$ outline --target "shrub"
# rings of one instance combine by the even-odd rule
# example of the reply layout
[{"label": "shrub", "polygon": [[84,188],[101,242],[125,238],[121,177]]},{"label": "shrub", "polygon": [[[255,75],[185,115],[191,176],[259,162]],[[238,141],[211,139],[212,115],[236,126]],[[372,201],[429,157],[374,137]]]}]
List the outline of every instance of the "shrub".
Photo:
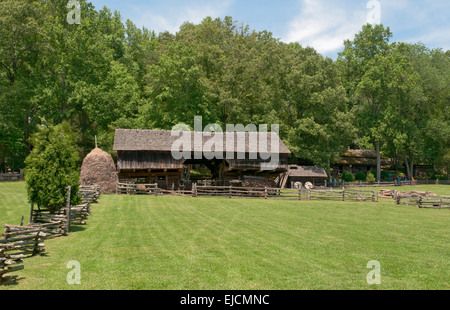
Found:
[{"label": "shrub", "polygon": [[25,161],[26,166],[24,170],[27,187],[28,197],[31,202],[38,204],[40,208],[49,209],[53,214],[65,205],[67,194],[66,186],[72,186],[71,203],[76,205],[79,201],[77,195],[79,184],[78,151],[74,145],[73,134],[67,122],[56,126],[44,127],[40,127],[36,133],[30,139],[33,149]]},{"label": "shrub", "polygon": [[385,170],[381,171],[381,179],[385,181],[390,181],[389,173],[390,175],[389,171],[383,171]]},{"label": "shrub", "polygon": [[358,181],[365,181],[366,179],[366,174],[362,172],[358,172],[357,174],[356,172],[355,179]]},{"label": "shrub", "polygon": [[376,179],[374,175],[370,172],[367,174],[366,181],[370,183],[375,183]]},{"label": "shrub", "polygon": [[344,171],[342,175],[342,179],[346,182],[351,182],[355,181],[355,177],[352,173],[345,171]]}]

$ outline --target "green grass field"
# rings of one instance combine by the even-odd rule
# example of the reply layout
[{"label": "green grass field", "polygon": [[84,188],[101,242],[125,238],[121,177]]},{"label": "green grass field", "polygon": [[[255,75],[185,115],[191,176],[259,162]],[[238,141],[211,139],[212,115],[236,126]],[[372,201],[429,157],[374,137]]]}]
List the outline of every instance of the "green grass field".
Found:
[{"label": "green grass field", "polygon": [[[16,273],[19,277],[18,285],[0,288],[0,290],[11,289],[191,289],[258,290],[262,289],[285,290],[326,289],[450,289],[449,258],[450,210],[418,209],[419,208],[394,205],[393,200],[382,200],[378,203],[306,201],[282,201],[257,199],[197,198],[102,195],[99,204],[92,205],[92,213],[86,226],[74,226],[68,236],[46,241],[46,256],[28,258],[24,260],[25,269]],[[0,183],[0,224],[18,224],[22,215],[28,220],[29,209],[24,182]],[[366,266],[371,259],[381,263],[381,285],[367,285],[366,278],[369,271]],[[69,270],[66,266],[72,259],[81,263],[81,285],[69,285],[66,280]],[[413,189],[430,191],[450,195],[450,186],[421,186]]]}]

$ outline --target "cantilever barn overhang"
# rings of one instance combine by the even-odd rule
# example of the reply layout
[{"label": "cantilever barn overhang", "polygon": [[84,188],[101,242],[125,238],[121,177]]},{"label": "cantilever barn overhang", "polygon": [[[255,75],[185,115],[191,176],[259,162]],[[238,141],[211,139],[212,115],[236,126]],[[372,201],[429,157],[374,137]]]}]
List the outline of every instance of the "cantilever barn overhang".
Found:
[{"label": "cantilever barn overhang", "polygon": [[[178,188],[181,179],[187,166],[195,164],[202,164],[210,169],[215,180],[227,180],[238,179],[244,176],[257,176],[273,180],[288,170],[288,157],[291,152],[276,133],[269,132],[265,133],[248,133],[226,132],[217,137],[215,133],[189,132],[180,132],[175,136],[172,131],[158,130],[117,129],[115,133],[114,149],[117,153],[117,168],[120,182],[146,182],[157,183],[164,188],[174,186]],[[213,158],[205,153],[198,155],[199,140],[201,145],[201,150],[209,149],[216,154],[223,154]],[[178,151],[190,155],[177,159],[173,154],[174,144]],[[191,143],[180,143],[180,137],[185,134],[190,135]]]}]

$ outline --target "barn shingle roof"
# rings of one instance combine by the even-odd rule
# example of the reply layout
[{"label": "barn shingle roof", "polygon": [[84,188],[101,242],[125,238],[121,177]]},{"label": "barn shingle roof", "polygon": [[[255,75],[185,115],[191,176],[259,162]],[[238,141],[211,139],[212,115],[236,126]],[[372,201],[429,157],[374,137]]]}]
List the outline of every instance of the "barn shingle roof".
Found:
[{"label": "barn shingle roof", "polygon": [[[148,130],[126,129],[117,129],[115,133],[114,150],[119,151],[153,151],[170,152],[175,141],[179,140],[182,135],[172,136],[172,131],[162,130]],[[259,138],[264,142],[264,137],[257,133],[253,137],[253,133],[245,132],[245,137],[235,132],[229,133],[224,132],[223,135],[223,152],[236,152],[240,151],[243,143],[245,143],[245,153],[261,152],[257,147]],[[268,153],[274,153],[272,149],[271,140],[276,141],[279,145],[278,154],[289,154],[291,153],[287,147],[276,133],[268,132],[266,136],[267,146]],[[197,132],[191,132],[191,149],[182,151],[194,151],[194,134],[198,134],[202,136],[203,146],[214,137],[214,133],[210,134]],[[226,142],[231,139],[230,135],[234,135],[234,145]],[[214,147],[211,151],[215,151]]]},{"label": "barn shingle roof", "polygon": [[291,166],[293,165],[289,166],[289,175],[292,177],[304,177],[323,178],[327,178],[327,174],[324,168],[323,167],[315,166]]}]

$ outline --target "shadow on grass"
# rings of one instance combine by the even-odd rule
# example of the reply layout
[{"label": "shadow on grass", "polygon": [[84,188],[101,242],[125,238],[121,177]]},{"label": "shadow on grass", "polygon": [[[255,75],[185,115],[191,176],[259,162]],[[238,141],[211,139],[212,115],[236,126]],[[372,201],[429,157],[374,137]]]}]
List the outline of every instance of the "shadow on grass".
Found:
[{"label": "shadow on grass", "polygon": [[12,276],[11,278],[4,283],[2,284],[0,284],[0,287],[7,287],[18,286],[20,281],[25,279],[25,277],[18,278],[20,277],[16,276]]},{"label": "shadow on grass", "polygon": [[71,225],[70,228],[69,233],[76,232],[78,232],[86,230],[86,227],[84,226],[79,226]]}]

